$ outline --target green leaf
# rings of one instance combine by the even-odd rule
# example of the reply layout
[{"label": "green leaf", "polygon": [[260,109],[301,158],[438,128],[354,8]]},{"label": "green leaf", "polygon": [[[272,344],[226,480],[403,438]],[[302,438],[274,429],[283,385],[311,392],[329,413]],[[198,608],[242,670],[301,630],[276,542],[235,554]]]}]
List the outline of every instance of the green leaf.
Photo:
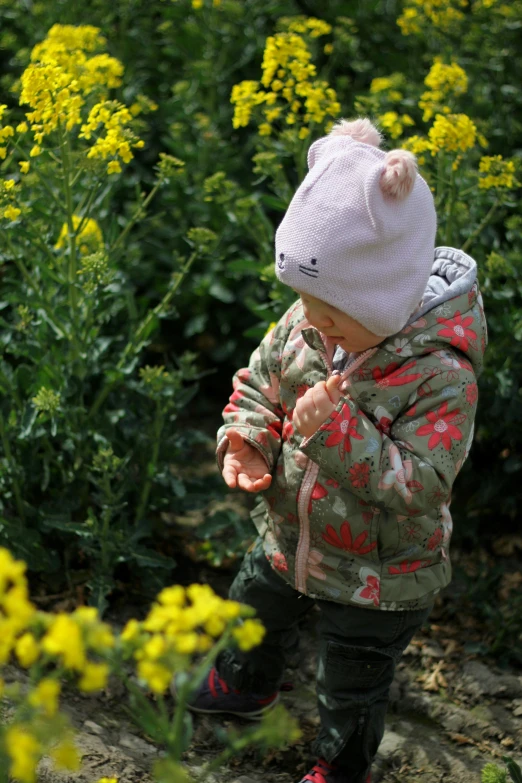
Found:
[{"label": "green leaf", "polygon": [[145,568],[152,568],[173,569],[176,565],[176,561],[172,558],[161,554],[145,547],[140,547],[130,553],[130,559],[134,559],[138,566]]},{"label": "green leaf", "polygon": [[231,303],[235,301],[235,295],[227,288],[221,283],[215,280],[212,284],[209,289],[209,293],[215,298],[222,302],[227,304]]}]

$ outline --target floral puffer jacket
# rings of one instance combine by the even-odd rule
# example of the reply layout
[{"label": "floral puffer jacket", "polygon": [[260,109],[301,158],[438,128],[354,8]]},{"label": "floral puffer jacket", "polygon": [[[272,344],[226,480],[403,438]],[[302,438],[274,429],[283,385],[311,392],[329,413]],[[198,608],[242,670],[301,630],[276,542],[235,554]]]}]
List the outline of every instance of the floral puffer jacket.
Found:
[{"label": "floral puffer jacket", "polygon": [[225,424],[218,433],[219,462],[227,446],[226,429],[233,426],[264,456],[274,479],[252,514],[272,566],[297,590],[311,597],[383,610],[414,609],[429,605],[437,592],[451,581],[451,568],[448,548],[453,526],[449,508],[453,483],[470,449],[478,394],[476,380],[480,371],[487,338],[485,318],[476,281],[468,289],[438,305],[375,348],[358,355],[342,373],[344,395],[332,416],[306,441],[292,425],[293,410],[299,395],[331,374],[335,346],[305,320],[300,301],[291,307],[251,357],[249,367],[239,370],[234,377],[234,391],[224,411]]}]

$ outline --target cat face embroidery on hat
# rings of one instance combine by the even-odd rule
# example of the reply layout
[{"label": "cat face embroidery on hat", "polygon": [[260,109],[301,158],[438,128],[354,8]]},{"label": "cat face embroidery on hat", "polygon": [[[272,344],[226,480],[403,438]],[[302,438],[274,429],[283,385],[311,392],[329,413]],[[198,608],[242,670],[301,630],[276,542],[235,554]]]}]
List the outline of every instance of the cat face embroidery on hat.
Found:
[{"label": "cat face embroidery on hat", "polygon": [[316,258],[312,258],[310,261],[308,267],[300,263],[298,267],[300,272],[305,275],[312,278],[317,279],[318,275],[319,275],[319,271],[317,267],[317,263],[318,263]]},{"label": "cat face embroidery on hat", "polygon": [[[312,257],[306,266],[306,264],[298,264],[299,273],[300,272],[308,277],[315,279],[317,279],[319,274],[319,270],[317,266],[318,262],[317,258]],[[280,252],[277,264],[279,270],[284,271],[285,269],[285,254]]]}]

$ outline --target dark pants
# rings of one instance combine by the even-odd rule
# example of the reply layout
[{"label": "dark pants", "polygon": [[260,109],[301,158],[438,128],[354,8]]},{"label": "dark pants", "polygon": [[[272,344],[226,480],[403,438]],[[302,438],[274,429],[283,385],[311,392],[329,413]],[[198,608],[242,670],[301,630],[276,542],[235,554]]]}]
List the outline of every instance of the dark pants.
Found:
[{"label": "dark pants", "polygon": [[317,678],[318,705],[321,722],[320,732],[314,744],[314,753],[330,762],[334,760],[342,766],[353,783],[364,783],[384,733],[384,724],[390,689],[396,665],[413,636],[429,615],[431,608],[415,611],[380,611],[309,598],[294,590],[271,567],[263,551],[262,543],[259,538],[253,549],[246,555],[239,572],[230,589],[230,598],[251,605],[268,630],[262,644],[247,653],[231,648],[220,655],[217,666],[220,676],[233,687],[261,695],[268,695],[278,689],[282,682],[288,652],[296,648],[298,622],[315,604],[320,608]]}]

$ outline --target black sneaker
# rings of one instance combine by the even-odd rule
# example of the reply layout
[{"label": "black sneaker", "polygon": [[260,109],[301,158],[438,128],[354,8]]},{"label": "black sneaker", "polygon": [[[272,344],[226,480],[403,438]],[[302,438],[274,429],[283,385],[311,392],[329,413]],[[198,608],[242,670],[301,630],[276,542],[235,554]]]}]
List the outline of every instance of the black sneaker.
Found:
[{"label": "black sneaker", "polygon": [[[278,691],[269,696],[259,696],[255,694],[243,693],[233,689],[220,677],[215,667],[210,672],[197,691],[190,696],[186,708],[195,713],[216,714],[225,713],[253,720],[259,719],[279,701],[280,695]],[[171,685],[172,696],[176,699],[176,688],[174,679]]]}]

